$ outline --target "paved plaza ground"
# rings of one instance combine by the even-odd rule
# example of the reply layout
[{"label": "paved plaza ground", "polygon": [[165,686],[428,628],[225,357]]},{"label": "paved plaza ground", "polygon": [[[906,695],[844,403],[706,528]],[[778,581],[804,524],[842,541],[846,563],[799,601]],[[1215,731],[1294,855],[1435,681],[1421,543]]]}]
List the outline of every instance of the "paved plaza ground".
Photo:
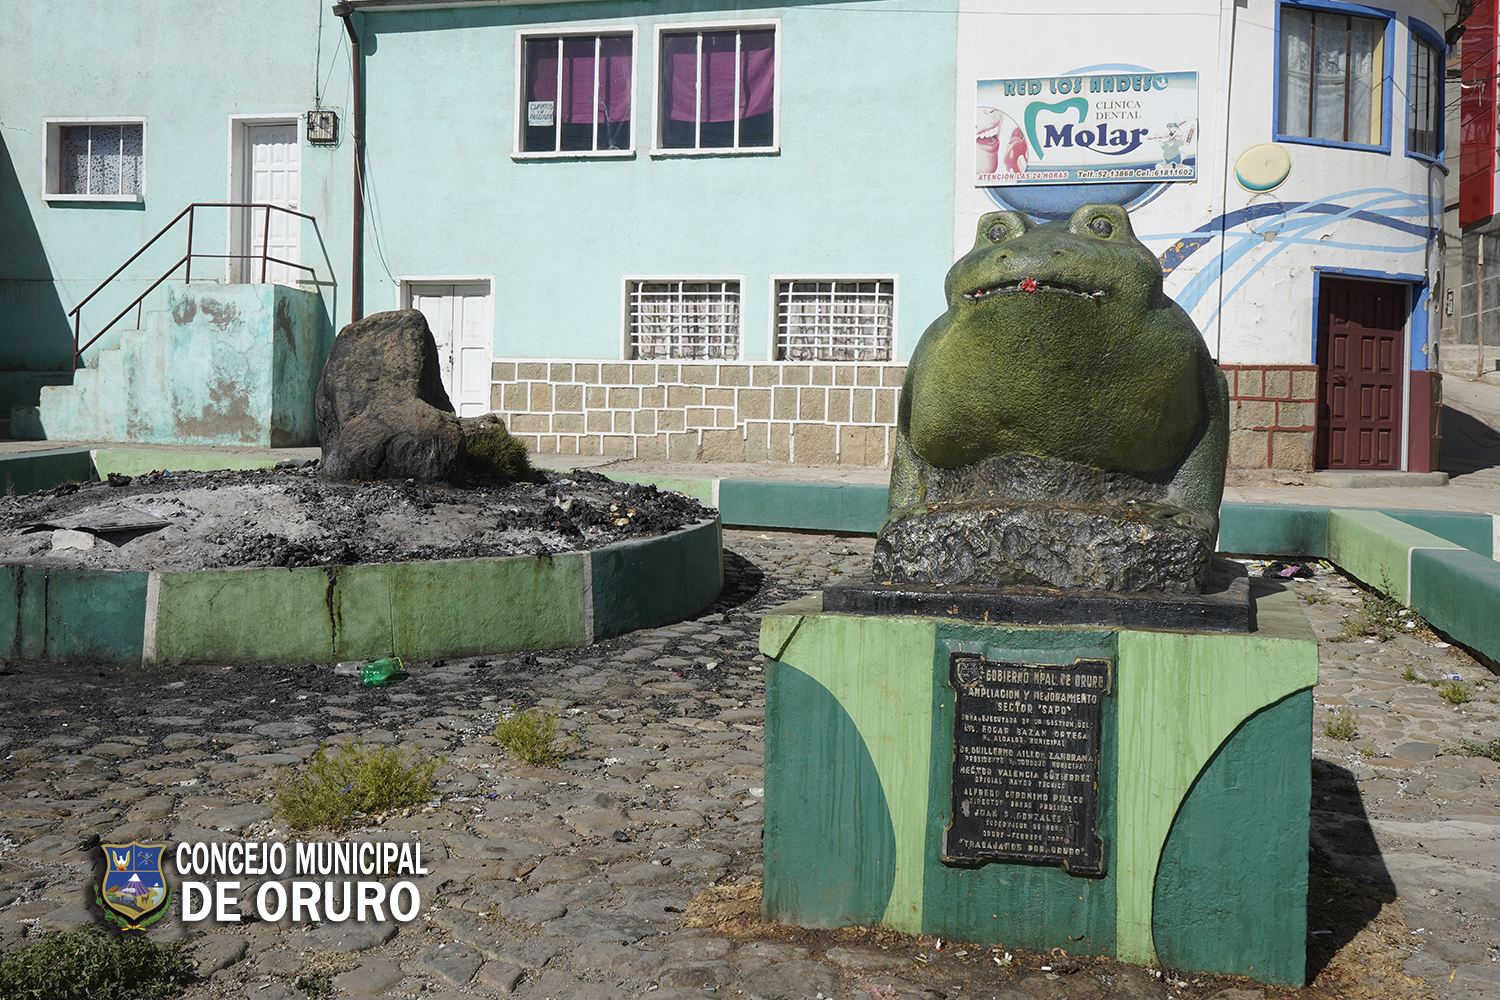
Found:
[{"label": "paved plaza ground", "polygon": [[[1449,750],[1500,737],[1500,682],[1460,650],[1422,632],[1334,641],[1363,607],[1361,592],[1331,569],[1296,585],[1323,645],[1315,724],[1311,929],[1317,982],[1302,994],[1056,956],[1029,955],[1000,942],[945,943],[872,931],[814,932],[758,925],[764,702],[757,619],[767,609],[869,565],[870,538],[782,532],[726,531],[727,593],[708,615],[576,650],[414,664],[405,684],[368,690],[330,664],[159,672],[10,663],[0,698],[0,752],[7,764],[0,805],[0,948],[90,922],[93,843],[297,840],[271,812],[278,771],[304,763],[322,742],[350,737],[446,755],[431,805],[366,821],[350,838],[419,841],[431,874],[418,879],[425,909],[413,923],[182,925],[175,912],[149,933],[160,940],[190,935],[204,981],[189,997],[289,1000],[331,983],[337,996],[700,997],[873,997],[1123,998],[1299,996],[1480,998],[1500,996],[1500,764]],[[490,735],[500,714],[535,703],[557,711],[579,742],[559,768],[525,768],[509,758]],[[1426,681],[1456,673],[1472,684],[1472,701],[1455,706]],[[1323,730],[1341,709],[1351,712],[1358,735],[1334,741]]]},{"label": "paved plaza ground", "polygon": [[[1294,586],[1321,641],[1313,740],[1313,825],[1309,919],[1312,986],[1297,992],[1069,956],[1029,954],[1002,941],[942,942],[865,929],[807,931],[758,923],[765,703],[758,620],[767,610],[869,566],[872,538],[733,529],[725,533],[727,582],[724,597],[698,619],[577,649],[410,664],[410,679],[390,688],[366,689],[337,665],[149,670],[0,662],[0,950],[89,923],[98,843],[325,839],[314,833],[292,835],[270,804],[280,774],[305,764],[322,743],[350,738],[445,756],[430,804],[360,821],[349,839],[419,842],[431,873],[418,879],[424,909],[410,924],[181,924],[178,905],[149,934],[159,940],[188,939],[201,978],[192,1000],[288,1000],[320,996],[585,998],[676,997],[1058,1000],[1500,997],[1500,763],[1458,751],[1500,740],[1500,680],[1464,651],[1386,609],[1328,565]],[[1496,511],[1500,501],[1500,387],[1449,379],[1445,434],[1453,483],[1433,489],[1343,489],[1238,473],[1225,499],[1319,505]],[[509,757],[491,735],[498,718],[535,704],[557,712],[578,741],[558,768],[525,767]],[[676,473],[693,477],[751,475],[883,482],[882,470],[696,467]],[[626,462],[606,474],[673,474]]]}]

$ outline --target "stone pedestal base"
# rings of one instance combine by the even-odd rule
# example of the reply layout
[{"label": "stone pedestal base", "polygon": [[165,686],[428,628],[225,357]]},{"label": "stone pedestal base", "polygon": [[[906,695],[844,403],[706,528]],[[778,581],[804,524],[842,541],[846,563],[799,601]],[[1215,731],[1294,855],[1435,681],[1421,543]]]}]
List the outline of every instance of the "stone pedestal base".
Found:
[{"label": "stone pedestal base", "polygon": [[899,514],[880,528],[872,569],[877,582],[899,584],[1001,587],[1020,585],[1125,593],[1151,591],[1179,594],[1200,594],[1207,583],[1214,544],[1214,527],[1184,510],[1163,504],[1142,502],[1073,506],[1044,501],[997,506],[971,501],[919,505]]},{"label": "stone pedestal base", "polygon": [[[819,596],[777,608],[762,621],[761,648],[767,659],[763,916],[812,928],[882,924],[904,932],[1045,951],[1054,947],[1191,971],[1246,975],[1271,984],[1301,985],[1305,970],[1312,691],[1318,668],[1316,640],[1293,593],[1270,581],[1253,580],[1258,630],[1242,634],[1182,633],[1089,627],[1032,628],[923,618],[824,613]],[[996,661],[996,712],[1006,712],[1007,661],[1034,665],[1056,678],[1092,661],[1108,683],[1097,703],[1097,812],[1089,824],[1103,846],[1097,873],[1071,874],[1058,864],[1008,860],[944,861],[944,834],[953,820],[956,758],[953,653]],[[988,763],[973,756],[992,720],[971,716],[963,754],[1006,802],[1035,800],[1046,781],[1019,781],[1062,724],[1016,729],[991,747]],[[1040,819],[1014,830],[998,821],[999,838],[1052,837]],[[1004,752],[1016,753],[1017,767],[1004,765]],[[1056,705],[1070,697],[1054,688]]]},{"label": "stone pedestal base", "polygon": [[866,614],[912,614],[985,623],[998,622],[1025,625],[1083,625],[1199,631],[1247,632],[1254,629],[1254,609],[1247,572],[1242,563],[1215,559],[1203,593],[1178,594],[1157,592],[1115,593],[1035,587],[989,587],[906,584],[880,584],[867,577],[855,577],[824,589],[824,611]]}]

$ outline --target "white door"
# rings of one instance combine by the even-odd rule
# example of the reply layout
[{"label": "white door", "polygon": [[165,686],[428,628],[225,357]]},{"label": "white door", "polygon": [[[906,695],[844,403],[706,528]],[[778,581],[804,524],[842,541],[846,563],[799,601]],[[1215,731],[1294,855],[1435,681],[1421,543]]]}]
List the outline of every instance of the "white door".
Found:
[{"label": "white door", "polygon": [[[244,202],[275,205],[294,210],[300,209],[300,144],[296,122],[283,124],[247,126]],[[244,213],[245,243],[249,257],[241,272],[245,281],[296,284],[303,271],[271,261],[277,260],[300,264],[300,244],[301,218],[284,213],[257,208]],[[268,260],[262,269],[262,247]]]},{"label": "white door", "polygon": [[407,289],[410,307],[423,312],[437,344],[443,384],[458,415],[462,417],[477,416],[490,411],[491,366],[493,351],[491,296],[489,282],[466,282],[450,284],[410,284]]}]

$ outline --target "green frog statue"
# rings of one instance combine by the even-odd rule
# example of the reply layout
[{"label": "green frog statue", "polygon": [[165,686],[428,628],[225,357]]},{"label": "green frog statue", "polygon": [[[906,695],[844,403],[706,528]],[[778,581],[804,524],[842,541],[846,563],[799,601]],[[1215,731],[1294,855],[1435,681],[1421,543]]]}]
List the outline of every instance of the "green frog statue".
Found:
[{"label": "green frog statue", "polygon": [[994,212],[980,218],[975,246],[951,268],[944,284],[949,309],[925,331],[910,360],[900,400],[888,515],[877,540],[874,573],[880,583],[977,587],[1030,586],[1112,592],[1201,593],[1208,579],[1223,488],[1228,435],[1228,388],[1190,317],[1165,294],[1158,259],[1134,236],[1128,215],[1116,205],[1081,206],[1068,220],[1037,224],[1019,212]]}]

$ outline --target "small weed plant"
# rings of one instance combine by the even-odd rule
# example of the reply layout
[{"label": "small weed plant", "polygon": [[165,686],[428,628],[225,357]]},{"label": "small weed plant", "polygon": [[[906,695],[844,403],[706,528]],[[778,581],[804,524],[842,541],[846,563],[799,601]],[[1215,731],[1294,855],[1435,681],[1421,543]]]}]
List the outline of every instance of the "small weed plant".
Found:
[{"label": "small weed plant", "polygon": [[368,747],[361,741],[346,741],[331,752],[326,745],[319,748],[303,772],[283,778],[275,799],[276,811],[296,830],[318,827],[341,828],[357,813],[379,813],[421,804],[429,798],[441,759],[415,753],[408,756],[391,747]]},{"label": "small weed plant", "polygon": [[531,766],[549,766],[560,763],[576,739],[570,735],[559,746],[557,736],[558,720],[556,715],[532,708],[499,722],[494,733],[497,742],[520,761]]},{"label": "small weed plant", "polygon": [[194,977],[183,960],[180,943],[161,947],[145,937],[108,935],[94,928],[60,934],[52,934],[0,957],[0,995],[10,1000],[159,1000],[179,996]]},{"label": "small weed plant", "polygon": [[47,759],[52,755],[44,751],[28,750],[12,754],[9,759],[13,759],[18,766],[28,766],[42,761]]},{"label": "small weed plant", "polygon": [[1406,681],[1411,682],[1417,681],[1420,677],[1412,666],[1409,665],[1402,671],[1401,678]]},{"label": "small weed plant", "polygon": [[1324,734],[1329,738],[1341,741],[1352,741],[1358,734],[1357,719],[1353,712],[1348,709],[1342,709],[1326,721],[1324,727]]},{"label": "small weed plant", "polygon": [[1449,749],[1444,753],[1460,756],[1484,757],[1500,764],[1500,739],[1483,742],[1473,741],[1464,739],[1459,747]]},{"label": "small weed plant", "polygon": [[294,986],[312,1000],[327,1000],[335,995],[336,989],[333,984],[333,979],[336,973],[327,969],[316,972],[298,975],[293,982]]},{"label": "small weed plant", "polygon": [[291,985],[300,990],[311,1000],[331,1000],[339,991],[332,981],[336,976],[357,967],[358,961],[351,956],[316,950],[307,960],[301,972],[290,978]]},{"label": "small weed plant", "polygon": [[1474,692],[1470,685],[1462,681],[1451,680],[1442,684],[1438,690],[1441,697],[1445,700],[1455,705],[1461,705],[1471,701]]},{"label": "small weed plant", "polygon": [[[1388,641],[1398,635],[1419,635],[1431,633],[1431,627],[1421,616],[1389,595],[1395,591],[1387,573],[1382,572],[1379,590],[1367,589],[1362,593],[1361,607],[1346,620],[1344,631],[1332,641],[1347,642],[1373,637],[1382,642]],[[1406,680],[1416,679],[1414,674]]]},{"label": "small weed plant", "polygon": [[506,482],[513,482],[532,479],[533,471],[526,447],[522,441],[510,435],[504,423],[496,419],[487,423],[475,423],[466,428],[466,468],[491,476]]}]

